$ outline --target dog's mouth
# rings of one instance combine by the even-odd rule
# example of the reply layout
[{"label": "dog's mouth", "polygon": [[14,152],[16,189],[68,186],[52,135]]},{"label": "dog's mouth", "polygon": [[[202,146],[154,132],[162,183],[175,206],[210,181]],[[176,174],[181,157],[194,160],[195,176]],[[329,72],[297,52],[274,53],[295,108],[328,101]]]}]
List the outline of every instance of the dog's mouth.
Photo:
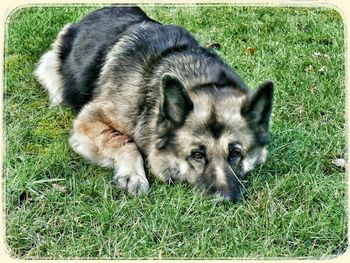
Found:
[{"label": "dog's mouth", "polygon": [[178,182],[184,183],[192,186],[200,192],[205,195],[211,196],[215,196],[215,198],[236,203],[241,203],[243,198],[248,194],[247,187],[246,187],[248,180],[244,180],[235,178],[235,180],[231,180],[226,186],[221,187],[215,185],[215,181],[210,181],[201,175],[193,180],[193,178],[190,179],[186,174],[181,174],[181,171],[177,168],[172,167],[165,170],[160,174],[164,182],[171,184]]}]

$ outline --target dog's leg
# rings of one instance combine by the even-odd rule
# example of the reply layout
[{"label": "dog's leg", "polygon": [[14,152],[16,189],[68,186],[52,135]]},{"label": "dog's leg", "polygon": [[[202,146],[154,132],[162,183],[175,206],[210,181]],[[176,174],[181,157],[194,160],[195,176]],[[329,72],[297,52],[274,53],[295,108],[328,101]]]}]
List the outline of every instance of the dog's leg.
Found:
[{"label": "dog's leg", "polygon": [[135,143],[128,136],[123,134],[118,131],[115,125],[111,126],[111,122],[105,118],[101,108],[99,107],[94,108],[94,104],[90,104],[83,108],[74,122],[72,134],[69,141],[74,150],[81,155],[95,163],[105,167],[114,167],[115,173],[113,180],[120,187],[126,190],[133,195],[137,195],[148,191],[149,185],[145,173],[143,159]]}]

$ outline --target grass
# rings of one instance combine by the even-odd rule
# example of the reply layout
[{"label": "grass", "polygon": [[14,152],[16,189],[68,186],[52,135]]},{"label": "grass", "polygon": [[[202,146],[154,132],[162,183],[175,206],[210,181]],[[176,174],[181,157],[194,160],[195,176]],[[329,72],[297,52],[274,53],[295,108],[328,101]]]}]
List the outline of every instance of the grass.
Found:
[{"label": "grass", "polygon": [[[74,115],[68,108],[50,108],[47,95],[35,80],[32,73],[41,54],[46,51],[64,24],[78,20],[98,6],[84,6],[28,7],[16,10],[8,19],[5,56],[4,118],[6,133],[5,173],[6,220],[6,242],[10,254],[17,258],[53,258],[57,259],[74,258],[177,258],[215,259],[236,258],[290,258],[299,257],[326,258],[341,254],[347,249],[346,182],[344,169],[331,164],[333,159],[346,157],[345,124],[345,110],[344,27],[340,15],[332,9],[216,6],[169,7],[149,5],[143,7],[151,17],[165,23],[179,24],[189,29],[203,45],[219,43],[221,56],[254,88],[265,79],[275,80],[276,92],[271,128],[271,142],[268,162],[249,175],[249,195],[242,204],[220,203],[212,197],[205,197],[183,184],[167,185],[151,178],[151,192],[142,198],[132,198],[111,185],[112,171],[94,166],[73,152],[67,142]],[[257,49],[254,54],[245,53],[248,47]]]}]

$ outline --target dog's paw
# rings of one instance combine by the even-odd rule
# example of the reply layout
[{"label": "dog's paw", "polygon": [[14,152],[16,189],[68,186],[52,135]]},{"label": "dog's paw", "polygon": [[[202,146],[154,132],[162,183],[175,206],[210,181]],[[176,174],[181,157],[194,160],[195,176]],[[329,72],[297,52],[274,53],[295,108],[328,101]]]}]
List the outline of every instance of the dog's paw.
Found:
[{"label": "dog's paw", "polygon": [[128,192],[134,196],[137,196],[142,194],[148,192],[149,188],[149,184],[147,179],[143,176],[141,176],[137,174],[123,174],[116,171],[116,173],[113,179],[114,183],[120,188],[127,190]]},{"label": "dog's paw", "polygon": [[135,163],[122,163],[117,167],[115,169],[115,174],[113,180],[117,187],[121,188],[127,191],[134,196],[137,196],[148,192],[149,188],[149,183],[146,177],[143,165],[143,160],[141,163],[139,160]]}]

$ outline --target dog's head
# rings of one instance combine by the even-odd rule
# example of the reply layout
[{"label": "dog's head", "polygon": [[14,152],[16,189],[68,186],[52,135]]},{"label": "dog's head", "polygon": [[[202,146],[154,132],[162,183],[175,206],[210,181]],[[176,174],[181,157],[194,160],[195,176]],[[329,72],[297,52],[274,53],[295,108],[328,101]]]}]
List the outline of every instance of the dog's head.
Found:
[{"label": "dog's head", "polygon": [[239,201],[244,188],[243,183],[245,174],[253,169],[258,164],[265,162],[267,152],[266,147],[269,142],[268,130],[273,98],[273,82],[266,82],[261,85],[252,93],[233,85],[225,85],[218,87],[214,85],[203,85],[199,87],[185,88],[182,82],[174,76],[166,75],[162,79],[161,100],[157,125],[157,140],[150,160],[153,171],[166,180],[172,179],[185,181],[193,185],[203,187],[210,193],[218,193],[228,200]]}]

